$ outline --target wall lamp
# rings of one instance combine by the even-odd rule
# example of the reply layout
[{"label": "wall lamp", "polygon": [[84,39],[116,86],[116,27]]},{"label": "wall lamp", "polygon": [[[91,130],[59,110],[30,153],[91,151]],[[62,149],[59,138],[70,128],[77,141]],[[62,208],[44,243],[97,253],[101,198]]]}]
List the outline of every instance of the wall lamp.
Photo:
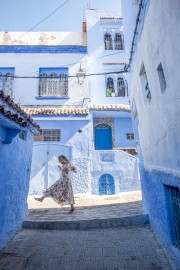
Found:
[{"label": "wall lamp", "polygon": [[85,73],[82,68],[80,63],[80,68],[76,75],[78,82],[79,85],[82,85],[84,82],[85,77]]}]

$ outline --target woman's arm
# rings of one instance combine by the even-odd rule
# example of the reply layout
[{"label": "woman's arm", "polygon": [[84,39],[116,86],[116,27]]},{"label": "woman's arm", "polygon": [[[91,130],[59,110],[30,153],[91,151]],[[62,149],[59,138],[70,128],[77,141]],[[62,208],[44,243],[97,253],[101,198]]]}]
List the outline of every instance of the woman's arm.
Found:
[{"label": "woman's arm", "polygon": [[71,171],[74,171],[72,172],[77,173],[76,167],[75,166],[71,166]]}]

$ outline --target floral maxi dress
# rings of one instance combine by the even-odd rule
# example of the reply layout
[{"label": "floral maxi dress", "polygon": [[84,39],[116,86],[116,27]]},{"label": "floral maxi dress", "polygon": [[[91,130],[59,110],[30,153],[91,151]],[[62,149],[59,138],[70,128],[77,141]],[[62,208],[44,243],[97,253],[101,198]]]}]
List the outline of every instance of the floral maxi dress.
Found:
[{"label": "floral maxi dress", "polygon": [[70,176],[71,171],[76,171],[76,168],[69,163],[68,164],[62,165],[61,169],[60,167],[61,172],[60,179],[58,180],[52,185],[47,189],[44,192],[44,197],[51,197],[57,203],[62,205],[73,204],[75,203],[74,198]]}]

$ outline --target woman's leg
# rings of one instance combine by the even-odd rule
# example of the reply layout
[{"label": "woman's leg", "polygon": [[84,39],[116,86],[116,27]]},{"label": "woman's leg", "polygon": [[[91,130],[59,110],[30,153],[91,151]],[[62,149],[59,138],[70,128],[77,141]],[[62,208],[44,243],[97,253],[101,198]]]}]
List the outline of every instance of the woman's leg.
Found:
[{"label": "woman's leg", "polygon": [[71,208],[70,212],[68,213],[72,213],[75,209],[74,204],[70,204]]}]

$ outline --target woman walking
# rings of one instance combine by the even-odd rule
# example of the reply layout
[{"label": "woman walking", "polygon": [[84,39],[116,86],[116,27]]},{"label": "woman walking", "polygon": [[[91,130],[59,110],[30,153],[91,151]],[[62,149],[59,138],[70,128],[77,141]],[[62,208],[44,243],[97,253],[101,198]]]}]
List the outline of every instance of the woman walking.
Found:
[{"label": "woman walking", "polygon": [[76,173],[76,168],[70,164],[69,160],[64,156],[62,155],[58,157],[58,159],[62,166],[57,166],[60,168],[61,172],[60,179],[56,181],[56,182],[43,192],[43,196],[39,198],[33,198],[36,200],[40,202],[42,202],[46,197],[50,197],[59,204],[61,205],[65,205],[70,204],[71,208],[69,213],[72,213],[75,209],[74,205],[75,203],[74,198],[70,176],[71,171],[74,171],[72,172]]}]

